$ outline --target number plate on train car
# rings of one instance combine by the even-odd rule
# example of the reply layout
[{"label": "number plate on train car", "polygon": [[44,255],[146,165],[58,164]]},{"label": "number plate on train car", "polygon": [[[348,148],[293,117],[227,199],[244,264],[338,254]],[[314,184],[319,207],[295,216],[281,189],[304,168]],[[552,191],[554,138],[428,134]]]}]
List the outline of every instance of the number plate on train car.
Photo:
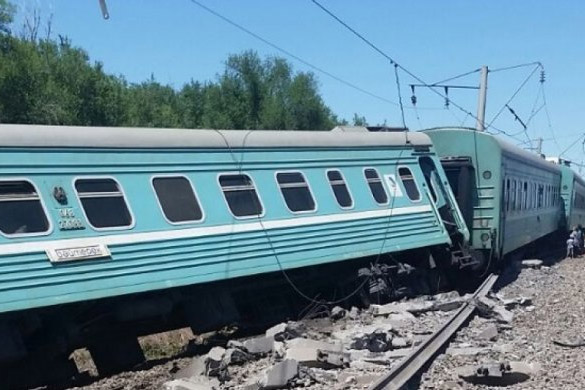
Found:
[{"label": "number plate on train car", "polygon": [[51,262],[64,262],[99,258],[110,257],[111,255],[107,246],[102,244],[97,244],[95,245],[85,246],[81,247],[65,248],[47,249],[46,252]]}]

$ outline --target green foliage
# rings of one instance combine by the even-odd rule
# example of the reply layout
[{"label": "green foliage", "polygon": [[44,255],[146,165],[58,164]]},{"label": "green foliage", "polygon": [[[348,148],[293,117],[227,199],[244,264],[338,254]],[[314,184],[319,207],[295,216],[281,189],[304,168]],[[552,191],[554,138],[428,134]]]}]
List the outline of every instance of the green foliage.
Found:
[{"label": "green foliage", "polygon": [[[322,100],[316,79],[312,73],[294,72],[290,63],[283,59],[274,57],[262,59],[253,50],[229,56],[223,72],[219,74],[214,82],[203,83],[191,81],[177,90],[157,82],[153,76],[147,81],[137,84],[130,84],[122,77],[106,74],[101,63],[90,63],[88,54],[83,50],[72,46],[67,39],[60,37],[60,41],[16,38],[10,35],[9,27],[15,10],[7,0],[0,0],[0,122],[95,126],[123,126],[243,129],[292,129],[305,130],[330,129],[340,122]],[[353,120],[365,123],[365,118],[356,115]]]},{"label": "green foliage", "polygon": [[0,34],[7,34],[11,32],[9,27],[13,20],[15,9],[14,5],[6,0],[0,0]]}]

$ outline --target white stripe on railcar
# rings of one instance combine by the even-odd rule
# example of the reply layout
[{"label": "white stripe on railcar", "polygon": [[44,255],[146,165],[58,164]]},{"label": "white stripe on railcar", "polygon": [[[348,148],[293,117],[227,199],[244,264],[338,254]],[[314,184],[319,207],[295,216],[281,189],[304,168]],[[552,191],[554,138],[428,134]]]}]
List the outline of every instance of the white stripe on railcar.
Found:
[{"label": "white stripe on railcar", "polygon": [[328,215],[291,218],[258,222],[239,223],[224,225],[160,231],[112,235],[48,241],[38,241],[0,245],[0,255],[18,254],[57,250],[62,248],[85,247],[95,245],[117,245],[141,243],[145,242],[210,236],[222,234],[239,233],[285,228],[292,228],[327,223],[344,222],[425,212],[431,211],[431,205],[405,207]]}]

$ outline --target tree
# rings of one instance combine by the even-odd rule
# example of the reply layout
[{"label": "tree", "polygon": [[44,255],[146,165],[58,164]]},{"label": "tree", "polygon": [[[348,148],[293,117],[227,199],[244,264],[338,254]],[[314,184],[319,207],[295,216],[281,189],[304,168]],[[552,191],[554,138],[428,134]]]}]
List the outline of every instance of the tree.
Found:
[{"label": "tree", "polygon": [[11,31],[9,27],[12,24],[15,12],[15,6],[6,0],[0,0],[0,34],[10,34]]},{"label": "tree", "polygon": [[228,56],[223,70],[213,82],[200,83],[192,80],[177,90],[155,80],[154,76],[142,83],[130,84],[122,77],[106,74],[100,61],[92,64],[87,52],[72,45],[66,37],[60,36],[58,41],[51,39],[50,34],[44,39],[37,34],[41,21],[36,13],[28,33],[18,37],[8,34],[15,8],[6,0],[0,0],[0,122],[96,126],[125,126],[243,129],[296,129],[301,130],[330,129],[340,122],[323,101],[319,93],[317,81],[313,73],[295,72],[290,63],[284,59],[275,57],[261,59],[254,50]]},{"label": "tree", "polygon": [[356,113],[354,113],[353,121],[353,125],[356,126],[368,126],[367,120],[366,120],[365,116],[360,116]]}]

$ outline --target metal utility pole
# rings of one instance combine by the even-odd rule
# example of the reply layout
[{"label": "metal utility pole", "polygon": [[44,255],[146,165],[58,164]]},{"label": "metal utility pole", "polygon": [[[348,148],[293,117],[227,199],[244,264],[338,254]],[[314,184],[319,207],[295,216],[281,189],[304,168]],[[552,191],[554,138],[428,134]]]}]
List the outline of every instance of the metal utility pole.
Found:
[{"label": "metal utility pole", "polygon": [[476,127],[477,131],[485,131],[485,116],[486,104],[487,88],[488,70],[488,66],[481,66],[480,80],[479,95],[478,102],[477,123]]}]

